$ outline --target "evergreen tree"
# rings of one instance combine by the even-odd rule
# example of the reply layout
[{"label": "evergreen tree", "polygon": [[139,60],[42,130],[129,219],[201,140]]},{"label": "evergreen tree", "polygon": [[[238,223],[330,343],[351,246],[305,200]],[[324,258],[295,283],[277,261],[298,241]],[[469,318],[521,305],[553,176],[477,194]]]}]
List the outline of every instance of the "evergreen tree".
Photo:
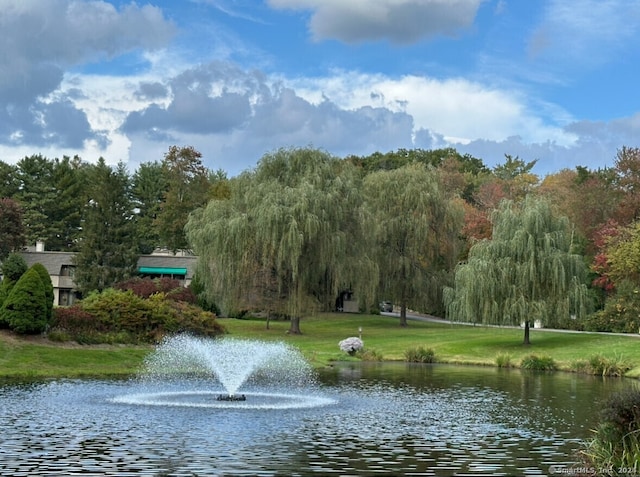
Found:
[{"label": "evergreen tree", "polygon": [[5,321],[3,315],[2,311],[3,305],[10,293],[16,282],[10,278],[4,277],[0,284],[0,328],[9,328],[9,323]]},{"label": "evergreen tree", "polygon": [[0,262],[12,252],[20,250],[25,244],[25,232],[23,224],[23,217],[22,210],[18,203],[12,199],[8,198],[0,198]]},{"label": "evergreen tree", "polygon": [[2,263],[2,274],[5,279],[7,278],[15,282],[27,271],[28,267],[23,257],[18,253],[11,253]]},{"label": "evergreen tree", "polygon": [[44,287],[45,295],[45,300],[47,308],[47,321],[51,321],[53,313],[54,291],[50,275],[44,266],[40,263],[36,263],[30,267],[37,272],[41,279]]},{"label": "evergreen tree", "polygon": [[20,278],[28,269],[27,265],[23,257],[17,253],[11,253],[2,263],[2,271],[3,279],[0,283],[0,328],[9,328],[9,323],[4,320],[1,310],[16,283]]},{"label": "evergreen tree", "polygon": [[84,165],[77,156],[72,159],[65,157],[61,160],[55,159],[53,173],[53,181],[56,194],[56,200],[54,205],[51,209],[47,220],[50,225],[49,232],[43,239],[46,243],[47,250],[62,251],[76,250],[80,238],[81,228],[82,208],[86,200],[88,184],[86,175],[89,164]]},{"label": "evergreen tree", "polygon": [[89,199],[83,211],[83,234],[78,253],[73,259],[76,266],[75,280],[81,292],[85,293],[95,290],[102,290],[135,274],[138,256],[132,206],[129,194],[129,178],[125,166],[121,163],[113,170],[102,158],[91,169],[89,176],[90,186]]},{"label": "evergreen tree", "polygon": [[210,189],[209,172],[203,165],[201,160],[202,154],[191,147],[183,147],[171,146],[162,163],[162,169],[167,185],[167,189],[161,209],[155,223],[163,245],[173,252],[189,248],[184,229],[190,213],[207,203]]},{"label": "evergreen tree", "polygon": [[458,321],[498,325],[519,325],[524,323],[524,344],[530,344],[529,332],[530,324],[538,320],[544,323],[584,318],[591,308],[590,296],[585,283],[587,272],[582,256],[572,253],[572,235],[567,218],[553,215],[550,204],[544,199],[528,196],[520,206],[505,200],[493,215],[493,238],[480,241],[471,247],[467,263],[459,264],[456,270],[454,288],[445,289],[445,300],[448,318]]},{"label": "evergreen tree", "polygon": [[38,241],[47,241],[53,233],[51,229],[53,224],[49,221],[58,199],[53,177],[53,162],[40,155],[34,155],[24,158],[18,162],[18,176],[20,183],[20,189],[16,197],[23,209],[23,218],[28,243],[34,244]]},{"label": "evergreen tree", "polygon": [[167,192],[168,184],[161,164],[157,162],[142,163],[135,173],[132,180],[132,194],[133,204],[136,210],[136,227],[140,253],[148,254],[153,252],[154,249],[160,245],[160,239],[158,231],[154,224],[160,213],[163,200]]},{"label": "evergreen tree", "polygon": [[33,269],[29,269],[20,278],[12,289],[4,303],[0,312],[1,317],[0,321],[7,323],[12,330],[20,334],[36,334],[45,331],[48,323],[47,316],[46,294],[45,293],[44,285],[37,271]]}]

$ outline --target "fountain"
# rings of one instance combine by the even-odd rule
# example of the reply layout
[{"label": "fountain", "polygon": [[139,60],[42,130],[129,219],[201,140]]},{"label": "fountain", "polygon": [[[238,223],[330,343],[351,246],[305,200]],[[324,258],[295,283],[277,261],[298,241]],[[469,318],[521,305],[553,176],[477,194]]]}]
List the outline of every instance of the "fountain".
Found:
[{"label": "fountain", "polygon": [[[140,382],[148,388],[160,386],[160,390],[116,397],[113,401],[132,404],[199,407],[286,408],[313,407],[336,402],[313,392],[315,381],[313,370],[298,350],[282,342],[224,338],[213,339],[186,335],[177,335],[165,339],[145,361],[144,369],[140,374]],[[237,393],[242,387],[243,393]]]}]

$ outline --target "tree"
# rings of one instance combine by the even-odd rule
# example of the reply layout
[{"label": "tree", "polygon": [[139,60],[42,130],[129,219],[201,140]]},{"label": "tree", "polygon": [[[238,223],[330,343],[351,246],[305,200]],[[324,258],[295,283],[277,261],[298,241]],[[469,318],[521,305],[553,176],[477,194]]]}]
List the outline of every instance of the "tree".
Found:
[{"label": "tree", "polygon": [[301,316],[317,308],[332,309],[339,291],[350,288],[364,300],[371,299],[373,286],[366,281],[375,276],[363,252],[366,248],[366,240],[362,230],[363,221],[359,174],[352,165],[315,149],[281,149],[262,158],[255,170],[246,172],[230,181],[231,194],[229,200],[211,200],[207,207],[191,215],[187,227],[187,237],[200,258],[200,276],[206,288],[213,290],[212,301],[229,310],[243,300],[259,295],[264,307],[278,306],[277,310],[291,318],[290,333],[299,334]]},{"label": "tree", "polygon": [[462,223],[462,211],[439,185],[437,173],[421,164],[412,164],[396,170],[371,173],[365,178],[363,188],[367,206],[372,217],[371,232],[375,243],[376,261],[380,270],[381,289],[385,299],[390,299],[401,306],[400,325],[407,326],[406,314],[408,305],[419,307],[441,307],[442,299],[440,292],[444,277],[454,266],[458,250],[457,235]]},{"label": "tree", "polygon": [[539,177],[531,172],[538,159],[528,162],[526,162],[517,156],[515,157],[505,153],[505,163],[496,165],[493,170],[493,175],[502,188],[506,198],[517,201],[523,199],[533,188],[539,181]]},{"label": "tree", "polygon": [[28,267],[23,257],[18,253],[11,253],[2,263],[2,274],[5,279],[9,279],[15,282],[27,271]]},{"label": "tree", "polygon": [[623,194],[623,197],[619,204],[615,217],[617,221],[623,225],[629,224],[640,218],[640,148],[624,147],[617,152],[614,170],[616,175],[615,184]]},{"label": "tree", "polygon": [[22,210],[18,203],[12,199],[8,198],[0,198],[0,262],[10,253],[21,249],[26,244],[25,233],[22,220]]},{"label": "tree", "polygon": [[142,163],[135,173],[132,180],[132,192],[133,204],[136,209],[136,226],[139,245],[140,253],[151,253],[154,249],[160,245],[160,235],[155,223],[160,213],[163,200],[167,192],[168,186],[162,164],[155,162]]},{"label": "tree", "polygon": [[81,162],[80,158],[76,156],[72,159],[66,156],[61,160],[56,159],[53,163],[53,182],[55,190],[56,199],[49,212],[47,219],[49,226],[48,233],[43,238],[46,242],[47,250],[60,251],[76,250],[82,230],[81,223],[83,206],[86,200],[88,190],[91,185],[87,179],[88,164]]},{"label": "tree", "polygon": [[36,263],[30,267],[36,271],[40,277],[42,282],[45,294],[45,301],[47,312],[46,318],[48,323],[51,321],[53,313],[54,291],[50,275],[42,263]]},{"label": "tree", "polygon": [[203,165],[201,160],[202,154],[191,147],[183,147],[171,146],[166,154],[162,163],[162,169],[167,186],[160,212],[156,219],[156,225],[158,233],[163,245],[174,252],[188,248],[188,244],[184,230],[189,214],[196,209],[205,205],[209,198],[209,172]]},{"label": "tree", "polygon": [[17,167],[13,165],[0,161],[0,198],[12,198],[18,193],[20,185],[17,175]]},{"label": "tree", "polygon": [[5,321],[2,315],[1,310],[4,303],[7,299],[16,283],[25,272],[27,271],[28,267],[23,257],[17,253],[10,253],[2,263],[2,274],[3,278],[0,284],[0,327],[5,328],[9,326],[9,323]]},{"label": "tree", "polygon": [[78,253],[73,259],[76,266],[75,280],[81,292],[85,293],[95,290],[100,291],[133,275],[136,269],[138,255],[131,202],[129,196],[129,178],[125,166],[121,163],[113,170],[101,157],[97,164],[91,167],[89,174],[89,180],[92,185],[89,197],[83,212],[83,234]]},{"label": "tree", "polygon": [[550,204],[541,198],[527,197],[519,206],[511,201],[504,201],[492,217],[493,225],[492,239],[478,242],[471,248],[467,262],[456,266],[454,288],[445,288],[445,302],[448,317],[453,320],[476,323],[506,325],[519,325],[524,322],[524,344],[530,344],[529,325],[536,320],[546,323],[584,317],[590,310],[589,294],[585,282],[587,270],[582,257],[572,253],[572,235],[568,220],[564,217],[554,217]]},{"label": "tree", "polygon": [[47,221],[57,201],[57,192],[55,188],[53,177],[53,162],[40,155],[33,155],[24,158],[18,162],[18,176],[20,183],[20,190],[16,197],[23,209],[23,221],[25,225],[27,240],[31,244],[47,239],[50,234],[51,224]]},{"label": "tree", "polygon": [[48,324],[46,300],[44,286],[37,271],[31,268],[23,274],[12,289],[4,303],[0,312],[1,317],[0,321],[7,323],[12,330],[20,334],[35,334],[43,332]]}]

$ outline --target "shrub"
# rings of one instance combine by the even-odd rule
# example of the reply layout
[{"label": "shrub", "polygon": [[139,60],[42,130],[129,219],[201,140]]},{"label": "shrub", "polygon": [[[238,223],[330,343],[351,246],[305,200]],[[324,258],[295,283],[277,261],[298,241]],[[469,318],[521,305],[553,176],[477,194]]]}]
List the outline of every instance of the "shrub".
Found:
[{"label": "shrub", "polygon": [[524,369],[540,371],[551,371],[556,369],[557,367],[554,360],[550,357],[546,356],[539,356],[532,354],[522,359],[521,363],[521,367]]},{"label": "shrub", "polygon": [[497,355],[495,360],[496,364],[499,368],[507,368],[514,367],[514,365],[512,361],[512,357],[510,354],[506,353],[502,353],[498,355]]},{"label": "shrub", "polygon": [[435,353],[433,349],[429,348],[425,348],[422,346],[418,346],[416,347],[410,348],[404,352],[405,361],[409,362],[420,363],[435,363]]},{"label": "shrub", "polygon": [[600,355],[594,355],[589,360],[589,367],[591,374],[605,376],[612,376],[621,377],[632,367],[621,357],[607,358]]},{"label": "shrub", "polygon": [[9,324],[4,320],[4,316],[2,312],[3,305],[5,302],[16,282],[6,277],[0,283],[0,328],[8,328]]},{"label": "shrub", "polygon": [[342,351],[347,353],[352,356],[356,354],[359,350],[363,349],[364,345],[363,341],[357,337],[349,337],[339,342],[339,347]]},{"label": "shrub", "polygon": [[133,277],[133,278],[116,283],[113,288],[122,291],[130,291],[139,297],[146,298],[152,295],[158,291],[156,283],[150,278]]},{"label": "shrub", "polygon": [[374,349],[363,348],[355,354],[355,355],[363,361],[383,361],[383,355],[379,352]]},{"label": "shrub", "polygon": [[584,329],[588,331],[632,333],[638,333],[640,330],[640,294],[637,288],[631,283],[627,281],[623,281],[617,288],[616,295],[606,300],[604,309],[590,315],[584,322]]},{"label": "shrub", "polygon": [[589,362],[589,361],[581,359],[571,362],[570,367],[571,370],[577,373],[591,374],[591,368]]},{"label": "shrub", "polygon": [[94,293],[90,295],[81,302],[82,309],[94,316],[106,330],[118,332],[125,331],[137,334],[143,334],[150,329],[156,328],[149,304],[142,298],[136,295],[131,291],[125,291],[108,288],[99,293]]},{"label": "shrub", "polygon": [[640,444],[640,391],[634,388],[613,394],[604,405],[600,418],[600,423],[594,431],[594,437],[586,443],[585,448],[582,453],[590,466],[602,469],[618,469],[623,468],[636,470],[632,473],[636,475],[639,468]]},{"label": "shrub", "polygon": [[187,302],[168,299],[165,293],[157,292],[145,299],[128,290],[107,289],[100,293],[93,293],[82,301],[70,307],[56,309],[53,330],[61,336],[65,335],[81,343],[144,342],[158,342],[166,335],[183,332],[204,336],[215,336],[225,333],[224,329],[217,320],[215,315]]},{"label": "shrub", "polygon": [[54,296],[54,291],[51,279],[49,274],[45,267],[40,263],[35,263],[31,268],[35,270],[41,278],[44,287],[45,295],[45,301],[47,308],[47,320],[50,321],[52,317]]},{"label": "shrub", "polygon": [[44,286],[40,277],[36,270],[29,268],[20,278],[12,289],[5,301],[0,312],[3,322],[8,323],[10,329],[20,334],[36,334],[45,331],[48,323],[47,316],[47,310]]},{"label": "shrub", "polygon": [[90,332],[105,332],[106,328],[102,324],[94,315],[82,309],[81,304],[76,304],[66,307],[55,307],[51,325],[52,331],[65,332],[74,335]]}]

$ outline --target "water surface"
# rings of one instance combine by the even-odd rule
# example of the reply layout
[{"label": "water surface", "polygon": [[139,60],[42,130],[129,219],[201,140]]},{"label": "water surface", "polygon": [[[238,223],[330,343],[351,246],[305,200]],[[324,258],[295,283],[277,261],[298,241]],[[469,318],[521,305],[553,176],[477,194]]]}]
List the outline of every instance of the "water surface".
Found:
[{"label": "water surface", "polygon": [[[43,475],[185,476],[240,475],[288,476],[375,475],[548,475],[550,466],[567,466],[576,463],[581,440],[588,437],[596,422],[599,406],[614,390],[635,385],[635,381],[597,378],[560,373],[544,374],[488,368],[388,363],[384,364],[345,364],[319,373],[319,387],[312,392],[319,401],[309,406],[290,406],[260,389],[246,389],[247,401],[236,406],[219,407],[214,400],[221,387],[215,383],[196,380],[144,386],[136,381],[108,380],[61,380],[41,382],[0,384],[0,474],[4,476]],[[159,395],[170,401],[173,392],[182,405],[129,400],[144,393]],[[250,406],[253,400],[275,405]]]}]

